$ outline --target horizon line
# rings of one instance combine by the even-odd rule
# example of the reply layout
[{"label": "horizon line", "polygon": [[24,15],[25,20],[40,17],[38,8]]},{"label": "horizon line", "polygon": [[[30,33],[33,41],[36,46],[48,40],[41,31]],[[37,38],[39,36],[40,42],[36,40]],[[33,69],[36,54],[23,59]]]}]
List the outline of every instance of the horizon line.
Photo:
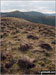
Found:
[{"label": "horizon line", "polygon": [[45,13],[47,12],[42,12],[34,10],[27,10],[29,11],[25,10],[25,11],[14,9],[16,10],[12,10],[4,11],[2,10],[1,12],[3,13],[8,12],[12,12],[16,11],[23,12],[37,12],[45,14],[56,14],[56,12],[50,12],[52,13],[49,12]]}]

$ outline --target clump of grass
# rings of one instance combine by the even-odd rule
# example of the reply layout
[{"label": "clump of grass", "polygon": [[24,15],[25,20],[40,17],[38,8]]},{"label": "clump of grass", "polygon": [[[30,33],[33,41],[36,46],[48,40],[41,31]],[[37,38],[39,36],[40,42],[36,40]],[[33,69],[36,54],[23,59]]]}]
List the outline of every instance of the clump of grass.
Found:
[{"label": "clump of grass", "polygon": [[37,68],[33,68],[29,71],[33,74],[37,74],[41,72],[42,68],[39,64],[35,67]]},{"label": "clump of grass", "polygon": [[50,64],[51,62],[51,60],[45,57],[44,58],[40,59],[46,63],[44,64]]},{"label": "clump of grass", "polygon": [[35,65],[32,60],[28,57],[22,57],[22,58],[18,60],[18,66],[22,69],[24,70],[25,68],[26,70],[34,67],[35,67]]},{"label": "clump of grass", "polygon": [[45,66],[45,62],[43,61],[38,61],[38,65],[39,63],[43,68]]},{"label": "clump of grass", "polygon": [[27,56],[31,57],[32,56],[33,56],[32,52],[30,50],[27,52]]},{"label": "clump of grass", "polygon": [[1,35],[1,38],[7,37],[8,35],[8,33],[3,33],[3,35]]},{"label": "clump of grass", "polygon": [[53,63],[49,64],[48,63],[47,68],[50,70],[55,70],[55,64],[51,64]]},{"label": "clump of grass", "polygon": [[46,52],[45,51],[45,56],[48,57],[52,56],[49,54],[51,53]]},{"label": "clump of grass", "polygon": [[48,51],[52,50],[52,47],[47,43],[43,43],[45,44],[41,44],[40,47],[47,50]]},{"label": "clump of grass", "polygon": [[30,34],[26,37],[29,39],[34,39],[32,40],[40,39],[36,36],[31,34],[30,36]]},{"label": "clump of grass", "polygon": [[31,47],[31,45],[27,43],[23,43],[22,45],[21,43],[19,48],[21,52],[27,52]]}]

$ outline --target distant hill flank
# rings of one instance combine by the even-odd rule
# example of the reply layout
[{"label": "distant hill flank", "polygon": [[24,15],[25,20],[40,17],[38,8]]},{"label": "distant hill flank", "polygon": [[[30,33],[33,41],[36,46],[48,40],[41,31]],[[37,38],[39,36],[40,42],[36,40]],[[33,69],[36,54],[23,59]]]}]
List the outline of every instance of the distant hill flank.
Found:
[{"label": "distant hill flank", "polygon": [[24,12],[16,11],[12,11],[14,12],[9,12],[1,13],[1,17],[11,17],[22,18],[32,22],[43,24],[51,25],[55,25],[55,16],[51,15],[51,17],[49,14],[45,14],[38,12],[30,11],[32,12]]}]

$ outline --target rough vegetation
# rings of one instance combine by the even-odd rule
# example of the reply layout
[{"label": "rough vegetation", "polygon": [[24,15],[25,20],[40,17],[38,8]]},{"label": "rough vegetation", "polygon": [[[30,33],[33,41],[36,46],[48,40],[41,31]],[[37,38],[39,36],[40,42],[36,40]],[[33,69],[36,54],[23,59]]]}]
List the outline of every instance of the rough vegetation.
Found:
[{"label": "rough vegetation", "polygon": [[54,26],[50,26],[42,24],[33,23],[25,20],[24,19],[9,17],[3,17],[5,18],[1,18],[1,27],[0,25],[1,29],[0,33],[1,39],[0,37],[1,48],[0,46],[1,54],[1,73],[4,74],[36,74],[40,73],[41,70],[55,70],[55,44],[56,46],[55,37],[55,28]]}]

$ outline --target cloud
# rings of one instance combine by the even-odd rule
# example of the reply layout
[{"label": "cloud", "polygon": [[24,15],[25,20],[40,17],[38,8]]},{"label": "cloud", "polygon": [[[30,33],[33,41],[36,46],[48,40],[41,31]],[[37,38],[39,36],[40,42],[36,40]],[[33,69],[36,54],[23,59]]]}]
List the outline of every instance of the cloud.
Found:
[{"label": "cloud", "polygon": [[44,13],[48,13],[51,12],[49,13],[53,12],[51,13],[55,12],[55,1],[28,1],[30,0],[27,1],[23,0],[25,1],[20,0],[22,1],[16,1],[18,0],[14,1],[1,1],[1,11],[9,11],[13,10],[26,11],[36,11]]}]

